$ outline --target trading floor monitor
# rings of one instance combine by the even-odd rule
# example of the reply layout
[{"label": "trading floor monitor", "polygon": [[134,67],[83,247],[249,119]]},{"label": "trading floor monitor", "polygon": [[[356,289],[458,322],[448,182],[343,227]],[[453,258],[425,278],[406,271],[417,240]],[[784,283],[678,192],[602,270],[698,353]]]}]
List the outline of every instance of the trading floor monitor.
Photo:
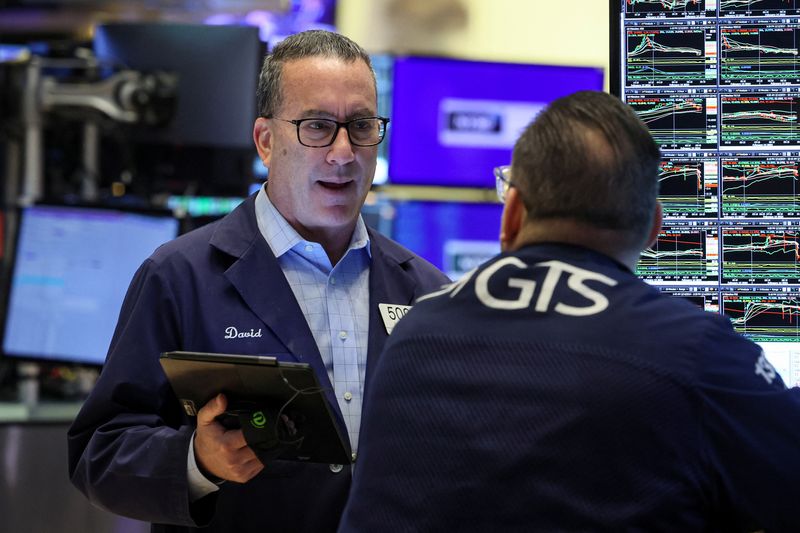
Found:
[{"label": "trading floor monitor", "polygon": [[737,331],[759,343],[788,386],[800,385],[800,160],[800,3],[796,0],[611,0],[611,90],[629,104],[649,127],[661,149],[660,198],[664,206],[665,226],[654,247],[644,252],[636,273],[663,291],[692,300],[707,310],[728,315]]},{"label": "trading floor monitor", "polygon": [[98,365],[103,363],[127,288],[137,268],[157,247],[178,235],[178,221],[168,214],[137,212],[116,209],[43,205],[37,205],[22,209],[7,300],[3,341],[3,354],[10,357]]}]

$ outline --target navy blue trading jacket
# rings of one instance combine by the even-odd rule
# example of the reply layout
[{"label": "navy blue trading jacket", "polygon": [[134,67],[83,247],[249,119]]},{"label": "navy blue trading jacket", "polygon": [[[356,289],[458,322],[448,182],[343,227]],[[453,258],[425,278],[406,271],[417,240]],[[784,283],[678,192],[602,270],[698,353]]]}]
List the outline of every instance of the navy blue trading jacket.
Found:
[{"label": "navy blue trading jacket", "polygon": [[[347,431],[314,338],[275,257],[257,229],[253,195],[228,216],[162,246],[138,270],[128,290],[105,365],[98,382],[69,431],[69,470],[72,482],[95,504],[118,514],[153,523],[153,532],[314,532],[335,531],[350,487],[351,468],[333,472],[328,466],[279,461],[271,462],[258,476],[246,484],[224,483],[218,491],[190,505],[188,499],[187,454],[193,427],[181,409],[159,364],[159,353],[174,350],[277,355],[280,359],[308,363],[314,368],[345,435]],[[411,304],[416,298],[447,283],[448,279],[432,265],[385,237],[370,231],[372,259],[370,274],[370,313],[367,380],[388,336],[377,307],[379,303]],[[226,338],[226,328],[259,332],[262,336]]]},{"label": "navy blue trading jacket", "polygon": [[787,389],[757,345],[736,334],[725,316],[705,312],[684,300],[660,294],[612,259],[584,248],[543,243],[500,256],[445,291],[418,303],[395,328],[367,391],[353,485],[340,532],[408,531],[412,532],[458,531],[514,532],[543,531],[800,531],[800,388]]}]

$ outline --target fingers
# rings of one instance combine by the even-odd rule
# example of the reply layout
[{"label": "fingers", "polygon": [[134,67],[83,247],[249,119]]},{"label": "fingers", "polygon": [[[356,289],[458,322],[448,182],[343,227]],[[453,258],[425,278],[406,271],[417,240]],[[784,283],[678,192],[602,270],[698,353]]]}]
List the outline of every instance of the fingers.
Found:
[{"label": "fingers", "polygon": [[248,481],[263,469],[263,465],[252,450],[247,444],[241,430],[232,430],[225,432],[217,442],[218,448],[212,459],[213,468],[217,471],[213,475],[232,481],[242,483]]},{"label": "fingers", "polygon": [[243,457],[248,454],[243,453],[243,449],[254,455],[251,449],[248,447],[242,430],[229,430],[224,432],[224,433],[219,440],[219,446],[220,452],[233,457],[243,456],[242,460],[248,459],[250,457]]},{"label": "fingers", "polygon": [[214,423],[216,417],[223,413],[227,407],[227,400],[224,394],[220,393],[208,402],[198,411],[197,418],[198,426],[205,426]]},{"label": "fingers", "polygon": [[196,462],[201,471],[222,479],[243,483],[251,479],[260,472],[263,466],[247,443],[241,430],[227,430],[215,419],[227,409],[227,400],[223,394],[218,394],[197,412],[197,426],[194,442],[194,449]]}]

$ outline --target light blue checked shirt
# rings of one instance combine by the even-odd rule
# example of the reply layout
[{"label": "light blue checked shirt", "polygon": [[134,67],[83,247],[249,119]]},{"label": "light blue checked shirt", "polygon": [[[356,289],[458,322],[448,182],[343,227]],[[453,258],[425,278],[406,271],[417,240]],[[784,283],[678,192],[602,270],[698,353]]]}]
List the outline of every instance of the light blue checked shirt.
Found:
[{"label": "light blue checked shirt", "polygon": [[368,343],[369,301],[370,242],[364,221],[359,217],[347,251],[334,267],[320,244],[304,240],[276,209],[262,187],[254,201],[258,227],[278,261],[311,330],[326,368],[347,427],[352,449],[355,455],[359,435]]},{"label": "light blue checked shirt", "polygon": [[[263,187],[256,195],[255,206],[258,227],[278,261],[281,268],[307,321],[326,368],[347,427],[352,449],[355,456],[359,435],[368,343],[369,301],[370,242],[363,220],[359,217],[348,250],[336,265],[332,266],[320,244],[304,240],[272,205]],[[194,435],[190,442],[187,461],[190,501],[194,501],[220,488],[199,471],[194,453]]]}]

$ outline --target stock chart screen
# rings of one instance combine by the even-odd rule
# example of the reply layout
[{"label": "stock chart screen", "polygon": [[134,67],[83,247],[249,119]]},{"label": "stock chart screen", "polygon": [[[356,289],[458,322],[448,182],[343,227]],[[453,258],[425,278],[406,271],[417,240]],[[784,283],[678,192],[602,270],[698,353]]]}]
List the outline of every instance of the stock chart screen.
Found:
[{"label": "stock chart screen", "polygon": [[665,217],[663,228],[652,248],[643,251],[636,274],[669,295],[686,298],[707,311],[726,314],[737,331],[759,343],[788,386],[800,386],[800,213],[798,181],[800,158],[800,0],[612,0],[611,89],[630,105],[649,128],[661,149],[660,195]]}]

